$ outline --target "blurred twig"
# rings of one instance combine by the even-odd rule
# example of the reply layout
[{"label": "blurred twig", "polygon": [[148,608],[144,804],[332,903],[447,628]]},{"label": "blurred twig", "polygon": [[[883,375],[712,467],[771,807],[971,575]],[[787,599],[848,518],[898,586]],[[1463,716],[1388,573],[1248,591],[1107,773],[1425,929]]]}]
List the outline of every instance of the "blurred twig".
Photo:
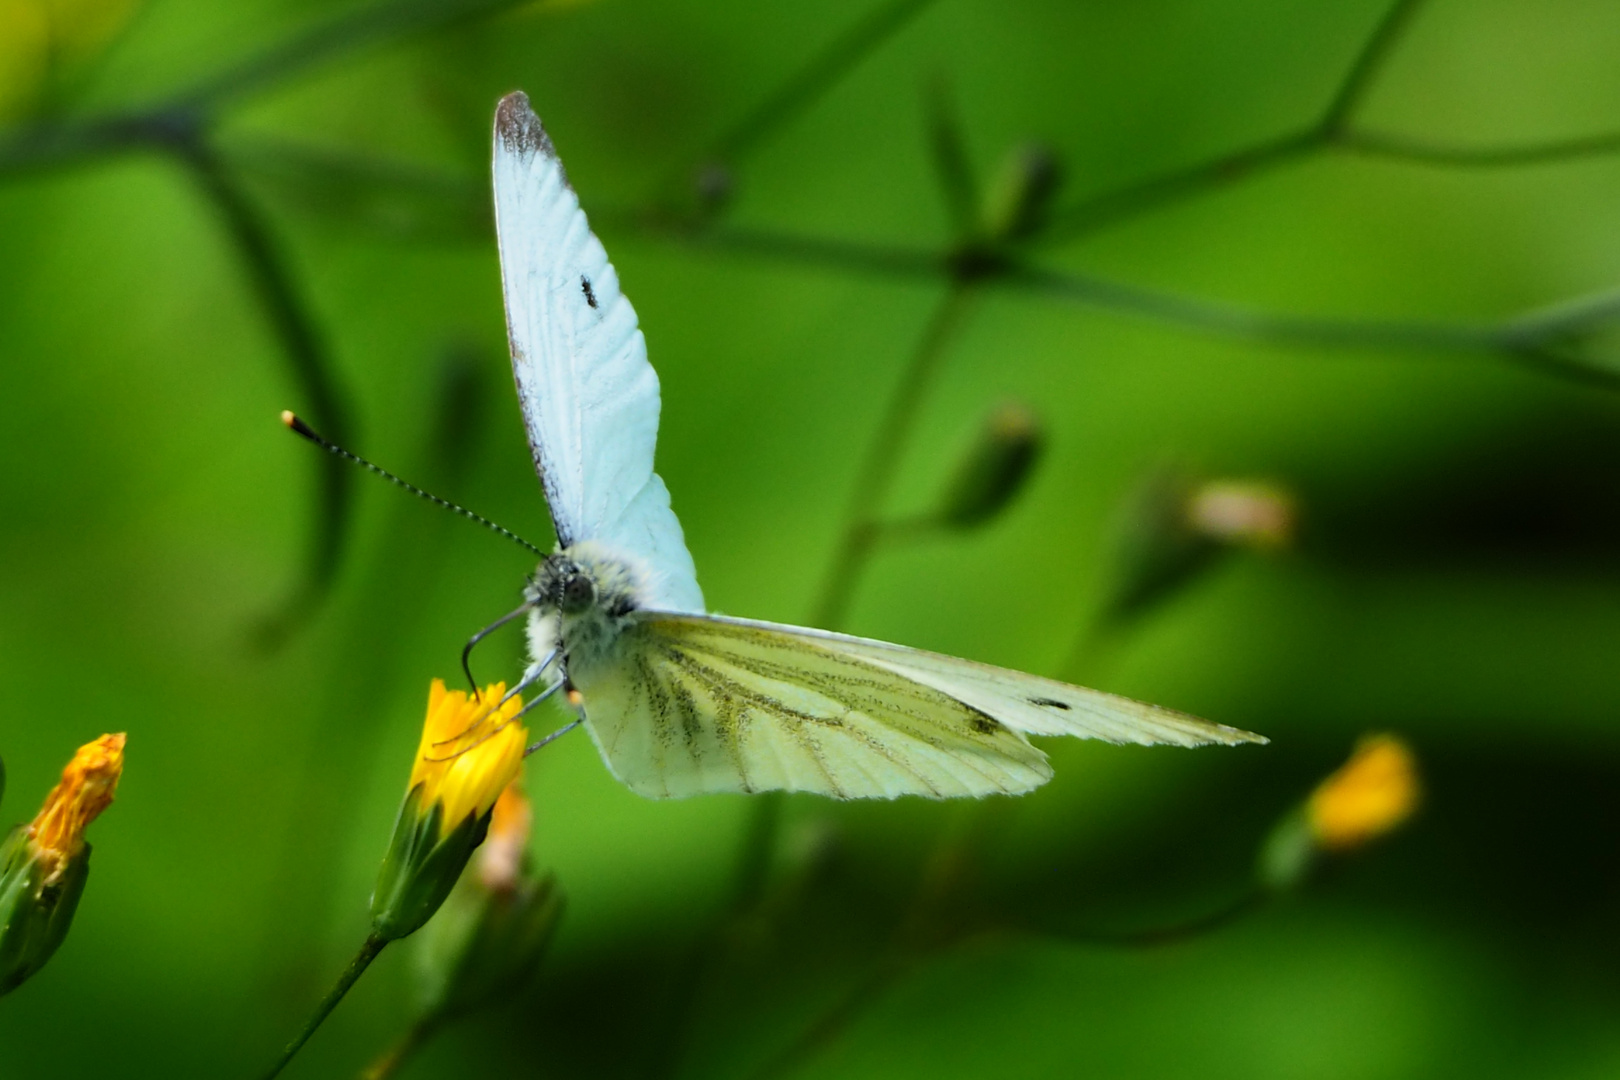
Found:
[{"label": "blurred twig", "polygon": [[1501,147],[1446,145],[1405,136],[1363,130],[1343,133],[1337,141],[1337,146],[1345,151],[1366,156],[1423,165],[1453,168],[1491,168],[1514,167],[1557,163],[1613,154],[1620,150],[1620,132],[1606,132],[1590,135]]},{"label": "blurred twig", "polygon": [[1209,192],[1332,146],[1344,138],[1358,110],[1423,0],[1394,0],[1358,51],[1324,109],[1314,121],[1298,131],[1260,141],[1192,166],[1151,177],[1086,199],[1054,213],[1051,224],[1040,240],[1047,243],[1076,237],[1180,199]]},{"label": "blurred twig", "polygon": [[214,111],[252,94],[280,84],[320,64],[365,48],[497,13],[525,0],[395,0],[352,10],[293,34],[289,38],[198,82],[170,99],[167,108]]},{"label": "blurred twig", "polygon": [[709,166],[734,167],[742,157],[813,104],[862,61],[937,0],[891,0],[876,7],[830,42],[713,141],[698,168]]},{"label": "blurred twig", "polygon": [[[346,395],[337,387],[332,364],[314,320],[303,303],[266,220],[249,201],[208,144],[199,137],[181,144],[180,159],[188,166],[201,191],[212,202],[241,257],[255,295],[288,361],[311,414],[340,443],[347,443],[350,433]],[[272,643],[281,638],[325,591],[335,572],[348,515],[351,474],[342,460],[322,454],[320,469],[321,484],[305,579],[283,607],[266,622],[265,633]]]},{"label": "blurred twig", "polygon": [[748,1074],[749,1080],[772,1080],[796,1072],[840,1036],[887,991],[926,962],[970,942],[1033,936],[1075,944],[1120,949],[1146,950],[1193,940],[1221,929],[1261,909],[1271,896],[1256,883],[1230,901],[1199,917],[1167,925],[1127,931],[1035,931],[990,920],[979,923],[961,913],[969,908],[962,896],[974,849],[983,842],[984,815],[975,814],[976,806],[969,806],[961,817],[947,825],[934,852],[925,865],[909,907],[894,928],[889,945],[860,978],[804,1027],[800,1034]]},{"label": "blurred twig", "polygon": [[933,312],[908,363],[894,387],[860,465],[838,543],[810,623],[829,630],[841,625],[860,572],[882,530],[881,504],[888,491],[921,404],[939,368],[949,340],[967,313],[970,296],[969,285],[954,282]]},{"label": "blurred twig", "polygon": [[[1012,254],[970,251],[978,281],[988,288],[1008,289],[1026,296],[1043,295],[1221,336],[1273,345],[1437,351],[1497,355],[1543,372],[1611,388],[1620,388],[1620,370],[1568,350],[1582,335],[1620,318],[1620,290],[1604,291],[1490,322],[1457,322],[1339,318],[1294,315],[1155,290],[1108,279],[1044,269]],[[734,252],[809,266],[917,280],[931,280],[953,273],[953,261],[965,257],[962,251],[934,251],[723,227],[698,231],[662,232],[715,251]]]}]

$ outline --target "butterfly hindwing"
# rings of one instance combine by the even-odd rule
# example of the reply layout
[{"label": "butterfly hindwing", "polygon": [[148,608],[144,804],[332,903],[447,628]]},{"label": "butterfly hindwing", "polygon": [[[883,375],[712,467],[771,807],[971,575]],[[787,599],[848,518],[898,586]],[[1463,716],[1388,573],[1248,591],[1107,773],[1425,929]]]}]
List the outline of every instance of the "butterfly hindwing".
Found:
[{"label": "butterfly hindwing", "polygon": [[595,668],[570,668],[570,677],[584,695],[589,728],[610,770],[636,792],[656,799],[725,791],[804,790],[841,798],[890,798],[909,793],[938,798],[1026,792],[1051,776],[1044,755],[1019,734],[980,711],[911,678],[778,627],[710,617],[656,613],[639,619]]}]

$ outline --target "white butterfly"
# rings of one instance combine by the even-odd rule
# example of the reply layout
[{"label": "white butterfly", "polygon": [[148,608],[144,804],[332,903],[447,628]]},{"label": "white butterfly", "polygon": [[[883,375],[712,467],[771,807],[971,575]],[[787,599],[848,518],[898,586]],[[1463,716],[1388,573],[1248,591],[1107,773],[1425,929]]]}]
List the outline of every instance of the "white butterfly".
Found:
[{"label": "white butterfly", "polygon": [[503,98],[496,112],[493,169],[498,237],[513,370],[531,447],[555,526],[559,549],[543,561],[524,594],[533,656],[524,686],[546,678],[549,692],[565,686],[610,772],[641,795],[660,798],[715,792],[781,789],[852,798],[917,794],[937,798],[1025,792],[1049,780],[1052,769],[1026,735],[1075,735],[1122,743],[1193,745],[1267,741],[1257,735],[1111,695],[961,659],[819,630],[707,614],[683,534],[653,463],[660,407],[659,386],[632,309],[525,94]]}]

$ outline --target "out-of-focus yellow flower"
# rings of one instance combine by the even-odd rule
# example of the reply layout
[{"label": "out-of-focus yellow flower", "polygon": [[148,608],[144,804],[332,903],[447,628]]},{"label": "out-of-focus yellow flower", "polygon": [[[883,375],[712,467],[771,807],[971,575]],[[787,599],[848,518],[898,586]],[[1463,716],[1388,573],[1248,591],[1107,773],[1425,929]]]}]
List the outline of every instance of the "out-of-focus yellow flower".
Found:
[{"label": "out-of-focus yellow flower", "polygon": [[1348,762],[1318,785],[1307,803],[1307,817],[1316,844],[1331,851],[1353,849],[1398,827],[1415,811],[1420,799],[1420,784],[1414,755],[1403,741],[1388,733],[1362,737]]},{"label": "out-of-focus yellow flower", "polygon": [[521,778],[507,785],[495,805],[487,838],[478,855],[477,867],[480,884],[489,891],[509,891],[515,887],[523,870],[533,817],[532,806],[523,792]]},{"label": "out-of-focus yellow flower", "polygon": [[1203,484],[1190,495],[1186,509],[1188,524],[1194,531],[1224,543],[1266,548],[1286,547],[1291,541],[1296,528],[1297,514],[1295,502],[1288,492],[1276,485],[1262,481],[1236,480],[1215,480]]},{"label": "out-of-focus yellow flower", "polygon": [[122,770],[125,735],[106,735],[80,748],[31,824],[15,828],[0,847],[0,996],[11,991],[42,967],[65,939],[88,876],[90,847],[84,840],[84,829],[111,803]]},{"label": "out-of-focus yellow flower", "polygon": [[51,884],[59,878],[67,863],[84,849],[84,830],[112,801],[122,771],[126,734],[107,734],[81,747],[63,771],[61,781],[48,795],[42,808],[28,829],[29,842],[46,868],[46,883]]},{"label": "out-of-focus yellow flower", "polygon": [[462,691],[448,691],[441,679],[432,681],[423,735],[408,787],[421,790],[420,802],[425,811],[436,803],[443,805],[441,833],[452,829],[470,816],[482,816],[490,811],[521,768],[528,735],[526,728],[515,719],[522,706],[521,696],[515,696],[497,709],[493,706],[505,695],[505,683],[495,683],[475,699]]},{"label": "out-of-focus yellow flower", "polygon": [[416,931],[441,906],[475,849],[484,841],[497,800],[519,774],[529,733],[517,718],[523,704],[519,695],[497,707],[506,690],[501,682],[488,687],[477,697],[446,689],[441,679],[432,681],[426,719],[407,790],[372,899],[373,931],[381,940],[394,940]]}]

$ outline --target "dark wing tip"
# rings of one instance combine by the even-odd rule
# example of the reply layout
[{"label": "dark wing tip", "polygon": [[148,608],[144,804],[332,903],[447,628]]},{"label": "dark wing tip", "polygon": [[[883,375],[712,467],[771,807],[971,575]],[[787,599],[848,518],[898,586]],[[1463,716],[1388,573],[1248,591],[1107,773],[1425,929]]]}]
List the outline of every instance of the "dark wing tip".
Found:
[{"label": "dark wing tip", "polygon": [[538,117],[531,107],[527,95],[521,91],[515,91],[502,98],[497,106],[495,122],[495,135],[508,152],[527,155],[538,152],[555,160],[556,152]]}]

